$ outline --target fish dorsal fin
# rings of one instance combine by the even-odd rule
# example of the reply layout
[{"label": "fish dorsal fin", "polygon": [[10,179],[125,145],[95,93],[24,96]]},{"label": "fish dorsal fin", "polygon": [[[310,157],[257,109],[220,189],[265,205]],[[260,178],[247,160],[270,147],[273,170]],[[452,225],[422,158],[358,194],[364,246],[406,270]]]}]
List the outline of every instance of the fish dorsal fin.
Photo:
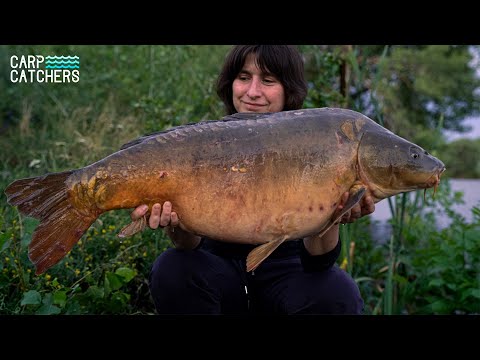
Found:
[{"label": "fish dorsal fin", "polygon": [[273,114],[274,113],[269,112],[265,113],[242,112],[240,113],[236,113],[229,115],[226,116],[221,119],[221,121],[225,121],[244,120],[256,120],[267,117]]},{"label": "fish dorsal fin", "polygon": [[248,120],[256,120],[270,116],[275,113],[257,113],[246,112],[242,113],[237,113],[230,115],[226,116],[219,120],[206,120],[198,122],[194,122],[174,127],[164,130],[150,133],[143,135],[138,138],[131,141],[121,146],[120,151],[130,147],[140,144],[146,140],[154,138],[160,135],[166,134],[170,132],[179,130],[186,129],[197,126],[201,126],[206,123],[218,123],[231,121]]},{"label": "fish dorsal fin", "polygon": [[323,236],[337,221],[341,219],[341,217],[357,204],[363,197],[365,195],[366,189],[365,187],[361,187],[356,190],[357,191],[352,192],[351,190],[350,195],[348,200],[345,204],[341,212],[334,217],[335,218],[332,217],[327,225],[323,228],[321,232],[318,236],[319,237]]},{"label": "fish dorsal fin", "polygon": [[125,149],[141,143],[145,140],[156,136],[160,134],[166,132],[164,131],[159,131],[157,132],[146,134],[142,136],[127,143],[122,145],[120,149],[120,150],[124,150]]},{"label": "fish dorsal fin", "polygon": [[285,241],[287,237],[283,237],[283,238],[266,243],[258,246],[253,249],[248,255],[246,261],[246,268],[247,272],[253,271],[279,246]]}]

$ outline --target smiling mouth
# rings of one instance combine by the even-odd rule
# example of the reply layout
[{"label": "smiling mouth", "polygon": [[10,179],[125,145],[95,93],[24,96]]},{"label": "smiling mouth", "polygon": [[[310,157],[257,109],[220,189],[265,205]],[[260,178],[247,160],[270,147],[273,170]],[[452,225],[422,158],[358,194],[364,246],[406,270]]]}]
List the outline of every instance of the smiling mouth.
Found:
[{"label": "smiling mouth", "polygon": [[264,104],[256,104],[245,102],[243,103],[248,106],[258,107],[267,106]]}]

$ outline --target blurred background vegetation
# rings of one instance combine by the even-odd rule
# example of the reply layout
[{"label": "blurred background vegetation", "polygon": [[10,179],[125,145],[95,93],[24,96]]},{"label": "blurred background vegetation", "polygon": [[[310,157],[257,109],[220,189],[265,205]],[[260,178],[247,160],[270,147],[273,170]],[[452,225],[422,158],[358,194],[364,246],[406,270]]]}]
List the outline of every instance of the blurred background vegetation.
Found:
[{"label": "blurred background vegetation", "polygon": [[[448,178],[480,178],[480,140],[463,139],[447,143],[443,130],[468,131],[461,123],[465,117],[478,115],[480,106],[478,90],[480,83],[472,64],[472,55],[480,48],[469,46],[428,46],[298,45],[305,59],[309,93],[304,107],[345,107],[360,111],[401,136],[413,141],[444,161],[447,169],[434,201],[418,193],[415,197],[401,196],[390,200],[392,235],[383,241],[374,240],[371,233],[372,220],[368,217],[342,228],[343,252],[338,263],[358,281],[365,303],[365,314],[463,314],[480,313],[480,204],[472,208],[472,221],[453,211],[453,205],[463,202],[461,193],[452,191]],[[81,167],[100,159],[119,149],[121,145],[143,134],[187,123],[219,118],[224,115],[223,105],[215,94],[215,80],[230,45],[85,46],[0,46],[0,189],[4,188],[15,179]],[[115,235],[129,221],[129,209],[103,214],[64,259],[41,276],[35,276],[33,267],[27,257],[27,248],[37,221],[20,215],[16,209],[8,205],[3,190],[0,202],[0,314],[155,314],[147,283],[148,273],[155,258],[171,244],[161,231],[146,231],[122,242]],[[29,55],[77,55],[80,59],[80,82],[67,84],[43,83],[11,83],[10,78],[10,56]],[[452,219],[449,228],[438,229],[434,220],[440,212]]]}]

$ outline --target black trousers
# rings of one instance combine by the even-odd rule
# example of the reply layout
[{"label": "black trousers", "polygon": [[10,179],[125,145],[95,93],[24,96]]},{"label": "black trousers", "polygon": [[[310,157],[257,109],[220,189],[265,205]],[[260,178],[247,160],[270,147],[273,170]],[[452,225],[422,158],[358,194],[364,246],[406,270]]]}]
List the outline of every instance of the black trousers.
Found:
[{"label": "black trousers", "polygon": [[357,285],[350,275],[336,265],[320,271],[306,272],[303,267],[298,252],[276,250],[252,273],[246,273],[245,257],[218,251],[202,244],[196,249],[188,251],[168,249],[157,258],[150,273],[150,290],[158,314],[314,314],[361,314],[364,304]]}]

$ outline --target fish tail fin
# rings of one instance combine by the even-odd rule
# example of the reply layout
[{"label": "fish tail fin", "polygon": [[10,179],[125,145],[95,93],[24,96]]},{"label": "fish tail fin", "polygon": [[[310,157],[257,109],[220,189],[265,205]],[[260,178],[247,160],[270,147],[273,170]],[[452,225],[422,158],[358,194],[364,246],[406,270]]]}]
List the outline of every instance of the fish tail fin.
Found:
[{"label": "fish tail fin", "polygon": [[28,253],[29,258],[35,266],[36,270],[34,274],[38,275],[43,273],[62,259],[79,240],[89,227],[96,219],[96,217],[87,217],[78,213],[73,206],[65,201],[59,204],[58,208],[53,212],[51,216],[42,221],[33,234]]},{"label": "fish tail fin", "polygon": [[251,250],[247,257],[246,262],[246,268],[247,272],[253,271],[279,246],[286,240],[286,237],[280,239],[269,242],[258,246]]},{"label": "fish tail fin", "polygon": [[17,207],[22,214],[39,219],[40,223],[33,233],[28,255],[36,269],[36,275],[41,274],[62,259],[95,220],[98,215],[92,212],[92,214],[78,212],[68,199],[65,181],[74,171],[48,174],[38,177],[16,180],[4,190],[9,204]]}]

